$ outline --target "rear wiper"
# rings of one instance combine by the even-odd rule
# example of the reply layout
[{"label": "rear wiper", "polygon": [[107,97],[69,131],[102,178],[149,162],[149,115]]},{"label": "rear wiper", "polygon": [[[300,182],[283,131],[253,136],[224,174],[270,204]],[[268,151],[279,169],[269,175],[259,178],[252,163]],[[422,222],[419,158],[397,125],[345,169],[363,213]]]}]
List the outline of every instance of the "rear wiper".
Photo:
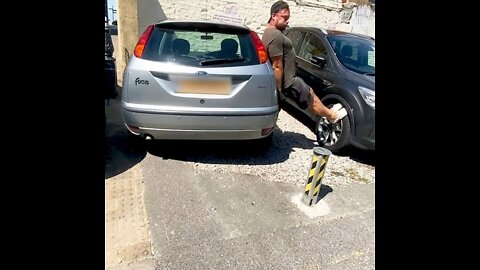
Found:
[{"label": "rear wiper", "polygon": [[241,58],[233,59],[221,58],[223,59],[214,59],[201,61],[200,64],[203,66],[209,65],[213,65],[229,63],[242,62],[246,60],[245,58]]},{"label": "rear wiper", "polygon": [[375,76],[375,73],[373,72],[366,72],[368,73],[364,73],[364,75],[373,76]]}]

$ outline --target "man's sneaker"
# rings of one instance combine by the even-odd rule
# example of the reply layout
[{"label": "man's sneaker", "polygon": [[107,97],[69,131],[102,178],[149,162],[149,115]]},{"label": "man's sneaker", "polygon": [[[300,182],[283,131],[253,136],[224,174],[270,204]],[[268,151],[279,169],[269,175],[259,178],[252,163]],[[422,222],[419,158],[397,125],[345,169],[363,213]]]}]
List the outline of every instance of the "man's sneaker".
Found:
[{"label": "man's sneaker", "polygon": [[336,112],[343,108],[342,104],[338,103],[336,104],[334,104],[330,109]]},{"label": "man's sneaker", "polygon": [[337,113],[337,119],[332,122],[332,123],[336,123],[342,119],[347,115],[347,112],[345,108],[343,108],[339,109],[336,113]]},{"label": "man's sneaker", "polygon": [[347,110],[344,109],[346,108],[342,108],[338,111],[337,112],[337,120],[336,118],[334,122],[333,120],[333,123],[337,123],[339,121],[343,119],[343,117],[347,116]]}]

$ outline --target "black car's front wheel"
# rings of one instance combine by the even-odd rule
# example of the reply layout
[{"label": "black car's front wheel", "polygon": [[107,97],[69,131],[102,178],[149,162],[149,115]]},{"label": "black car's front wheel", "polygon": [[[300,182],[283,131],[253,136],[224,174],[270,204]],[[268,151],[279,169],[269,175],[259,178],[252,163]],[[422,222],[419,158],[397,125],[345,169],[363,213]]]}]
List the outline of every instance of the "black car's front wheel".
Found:
[{"label": "black car's front wheel", "polygon": [[340,152],[349,146],[349,142],[351,130],[349,115],[347,114],[344,118],[336,123],[332,123],[328,121],[323,117],[319,117],[317,120],[315,133],[318,141],[319,145],[328,149],[334,153],[338,153]]}]

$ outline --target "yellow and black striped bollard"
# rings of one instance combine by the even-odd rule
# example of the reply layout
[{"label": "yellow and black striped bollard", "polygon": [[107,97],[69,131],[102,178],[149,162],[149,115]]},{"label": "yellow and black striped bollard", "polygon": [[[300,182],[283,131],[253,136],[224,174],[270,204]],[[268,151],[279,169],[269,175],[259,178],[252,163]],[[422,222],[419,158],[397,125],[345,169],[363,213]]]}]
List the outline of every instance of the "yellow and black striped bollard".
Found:
[{"label": "yellow and black striped bollard", "polygon": [[324,175],[326,166],[330,155],[332,154],[330,150],[320,147],[314,147],[313,150],[314,156],[313,154],[311,166],[309,171],[304,193],[303,197],[303,201],[306,205],[311,206],[316,204],[319,192],[321,187],[321,183]]}]

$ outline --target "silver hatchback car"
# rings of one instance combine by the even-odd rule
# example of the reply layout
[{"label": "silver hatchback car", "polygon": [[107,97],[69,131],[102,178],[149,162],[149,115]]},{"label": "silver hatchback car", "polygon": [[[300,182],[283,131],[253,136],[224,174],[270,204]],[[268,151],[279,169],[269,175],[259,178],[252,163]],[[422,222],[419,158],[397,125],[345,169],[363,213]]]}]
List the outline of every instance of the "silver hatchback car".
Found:
[{"label": "silver hatchback car", "polygon": [[270,139],[277,120],[279,109],[274,74],[261,41],[257,34],[246,27],[238,25],[207,22],[163,21],[147,27],[137,43],[134,53],[125,69],[122,94],[122,113],[125,125],[130,133],[148,139],[226,140]]}]

